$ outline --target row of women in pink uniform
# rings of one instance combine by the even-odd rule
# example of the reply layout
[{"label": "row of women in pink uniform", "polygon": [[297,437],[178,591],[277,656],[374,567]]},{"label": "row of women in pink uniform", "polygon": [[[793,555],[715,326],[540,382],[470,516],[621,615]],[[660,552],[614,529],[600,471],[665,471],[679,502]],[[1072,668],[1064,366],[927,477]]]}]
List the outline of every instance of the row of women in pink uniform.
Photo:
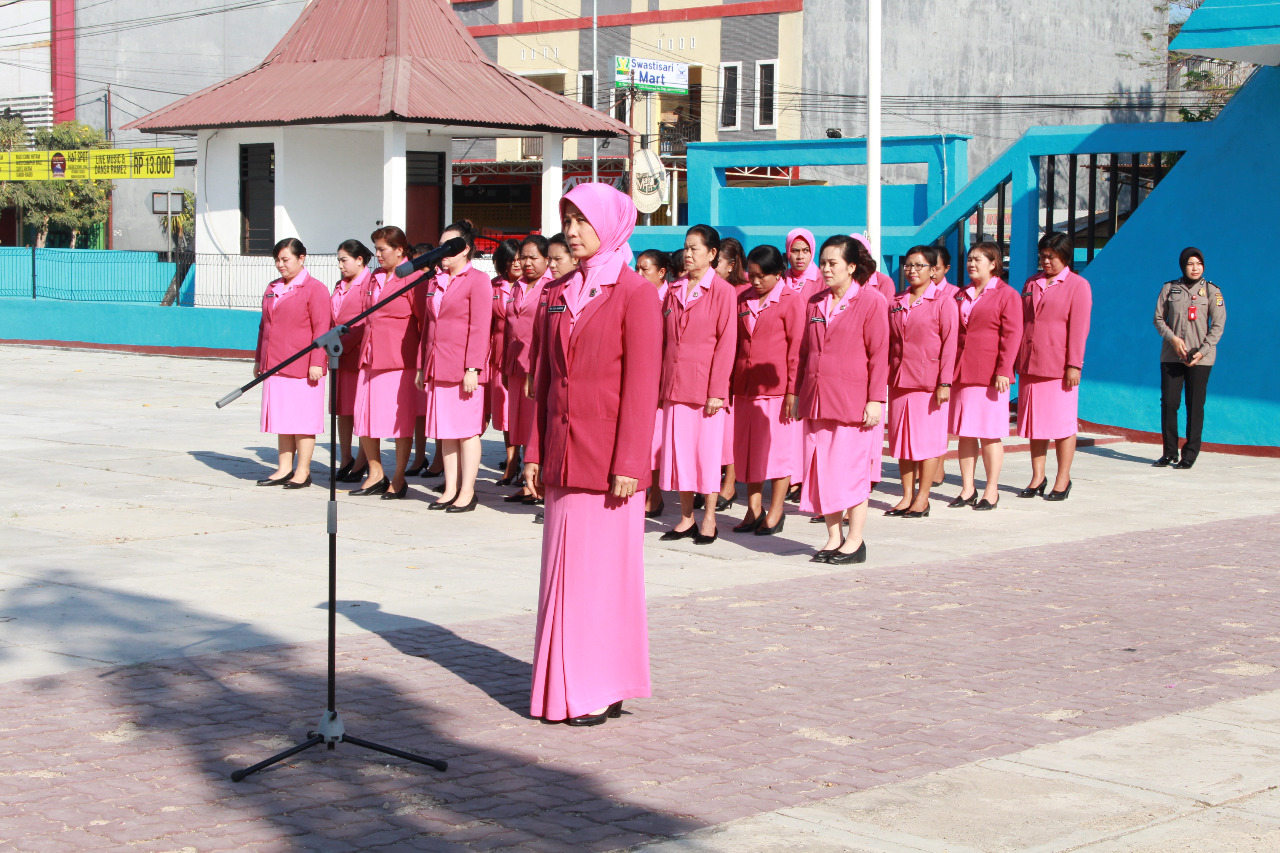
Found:
[{"label": "row of women in pink uniform", "polygon": [[[363,467],[363,483],[351,495],[398,499],[407,495],[406,473],[417,423],[439,443],[445,478],[443,494],[429,508],[461,513],[476,508],[475,486],[485,414],[483,385],[489,362],[491,298],[490,278],[471,266],[475,233],[467,221],[447,227],[441,239],[464,238],[467,252],[441,261],[439,272],[430,277],[415,274],[419,284],[399,294],[356,326],[345,338],[337,378],[337,411],[345,461],[340,476]],[[265,293],[255,370],[262,373],[334,325],[344,324],[413,281],[397,278],[394,268],[414,254],[401,228],[385,226],[372,233],[373,253],[356,240],[345,241],[337,251],[342,277],[333,292],[305,272],[305,249],[297,239],[282,240],[274,250],[280,278]],[[262,430],[279,434],[280,460],[276,472],[258,485],[300,488],[310,485],[309,465],[315,437],[323,428],[324,353],[317,351],[263,384]],[[380,439],[395,439],[396,467],[389,476],[381,464]],[[351,433],[361,438],[359,459],[350,458]],[[369,270],[368,261],[376,255],[378,270]]]}]

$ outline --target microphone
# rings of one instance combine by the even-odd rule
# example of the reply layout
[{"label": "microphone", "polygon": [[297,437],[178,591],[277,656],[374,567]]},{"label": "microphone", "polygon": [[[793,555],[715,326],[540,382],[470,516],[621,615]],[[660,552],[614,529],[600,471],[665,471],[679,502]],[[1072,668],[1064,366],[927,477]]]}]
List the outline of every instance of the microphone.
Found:
[{"label": "microphone", "polygon": [[447,241],[437,248],[402,263],[395,268],[394,272],[397,277],[403,279],[425,268],[435,266],[441,259],[454,256],[465,252],[467,248],[465,240],[459,236]]}]

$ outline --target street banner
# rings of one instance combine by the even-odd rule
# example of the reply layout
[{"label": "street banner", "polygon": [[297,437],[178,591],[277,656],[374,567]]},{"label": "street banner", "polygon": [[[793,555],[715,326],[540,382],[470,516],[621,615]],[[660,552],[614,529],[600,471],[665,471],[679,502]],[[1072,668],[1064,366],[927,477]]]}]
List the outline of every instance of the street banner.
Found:
[{"label": "street banner", "polygon": [[688,94],[688,64],[626,56],[616,56],[615,75],[615,88],[633,87],[638,91],[659,92],[673,94]]},{"label": "street banner", "polygon": [[174,178],[174,150],[170,148],[137,148],[133,149],[57,150],[0,152],[0,180],[11,181],[56,180],[77,180],[170,179]]}]

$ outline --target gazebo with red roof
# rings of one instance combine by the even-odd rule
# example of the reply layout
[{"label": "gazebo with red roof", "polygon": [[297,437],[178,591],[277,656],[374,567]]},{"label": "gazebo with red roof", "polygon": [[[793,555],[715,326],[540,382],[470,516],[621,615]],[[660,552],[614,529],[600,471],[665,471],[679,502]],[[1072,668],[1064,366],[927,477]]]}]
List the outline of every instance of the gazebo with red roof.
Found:
[{"label": "gazebo with red roof", "polygon": [[260,66],[181,99],[127,126],[152,133],[196,133],[198,170],[196,239],[198,252],[257,254],[278,237],[297,235],[321,252],[352,236],[363,239],[379,224],[401,224],[413,241],[434,240],[452,214],[451,154],[454,137],[543,137],[542,228],[547,234],[558,230],[558,206],[562,185],[563,140],[566,136],[612,138],[633,132],[611,117],[545,89],[492,63],[464,28],[446,0],[313,0]]}]

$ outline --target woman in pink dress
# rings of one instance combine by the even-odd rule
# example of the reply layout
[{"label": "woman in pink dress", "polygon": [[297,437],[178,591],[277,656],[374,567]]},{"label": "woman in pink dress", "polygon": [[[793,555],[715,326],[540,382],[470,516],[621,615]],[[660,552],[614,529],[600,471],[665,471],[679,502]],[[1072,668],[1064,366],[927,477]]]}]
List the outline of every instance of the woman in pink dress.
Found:
[{"label": "woman in pink dress", "polygon": [[[535,402],[524,392],[533,367],[531,358],[534,325],[545,286],[552,281],[549,265],[547,238],[534,234],[526,237],[519,247],[517,259],[521,267],[521,276],[511,289],[511,295],[506,307],[503,363],[503,374],[508,387],[510,441],[519,449],[527,445],[535,412]],[[520,491],[503,499],[509,502],[534,502],[539,496],[527,490],[522,478]]]},{"label": "woman in pink dress", "polygon": [[954,374],[959,315],[954,299],[944,298],[941,287],[931,279],[931,270],[938,260],[934,246],[914,246],[908,251],[904,265],[909,289],[897,297],[890,313],[889,388],[889,413],[888,422],[890,451],[899,461],[903,492],[899,504],[884,514],[904,518],[921,518],[930,515],[929,496],[935,475],[948,446],[948,403]]},{"label": "woman in pink dress", "polygon": [[[858,266],[859,246],[852,238],[840,234],[827,239],[821,250],[821,272],[828,287],[808,300],[805,327],[798,368],[799,390],[795,416],[804,417],[803,488],[800,500],[801,511],[821,514],[827,526],[828,540],[811,560],[815,562],[842,564],[865,562],[867,552],[863,538],[870,488],[871,454],[880,452],[880,424],[887,381],[888,318],[883,296],[866,285],[872,274],[870,267]],[[849,535],[842,535],[842,521],[849,514]]]},{"label": "woman in pink dress", "polygon": [[464,220],[449,226],[441,235],[441,243],[460,236],[466,243],[467,251],[441,260],[439,271],[425,288],[425,321],[416,383],[427,395],[426,425],[428,434],[437,439],[444,462],[445,486],[441,496],[428,508],[456,513],[474,511],[477,501],[475,486],[481,455],[480,436],[484,429],[484,385],[490,360],[493,290],[489,277],[471,265],[476,233],[470,222]]},{"label": "woman in pink dress", "polygon": [[[1047,501],[1066,501],[1071,489],[1070,471],[1075,452],[1078,427],[1078,392],[1090,322],[1092,300],[1089,282],[1071,271],[1072,249],[1069,235],[1052,231],[1040,239],[1038,247],[1041,273],[1028,279],[1022,290],[1023,336],[1016,364],[1019,381],[1017,420],[1018,435],[1031,440],[1032,482],[1018,494],[1022,499],[1043,495]],[[1048,442],[1056,443],[1057,472],[1053,490],[1045,496]]]},{"label": "woman in pink dress", "polygon": [[[1003,268],[1000,246],[982,241],[969,250],[966,267],[970,285],[959,293],[957,300],[960,321],[956,371],[950,410],[949,431],[959,437],[959,461],[962,478],[961,494],[947,505],[954,508],[969,505],[978,510],[993,510],[997,507],[999,479],[1003,458],[1002,438],[1009,434],[1009,389],[1022,332],[1022,305],[1018,294],[1001,279]],[[986,481],[982,499],[978,500],[975,477],[980,441]]]},{"label": "woman in pink dress", "polygon": [[[659,472],[662,442],[663,412],[660,406],[655,410],[655,423],[652,448],[653,460],[650,485],[646,490],[645,518],[659,518],[665,509],[665,500],[659,484]],[[636,271],[643,278],[655,287],[660,304],[664,303],[670,286],[668,279],[670,260],[670,254],[656,249],[642,251],[636,261]]]},{"label": "woman in pink dress", "polygon": [[[725,402],[725,441],[721,462],[723,471],[721,489],[717,501],[717,511],[724,511],[734,504],[737,494],[736,486],[737,476],[734,457],[735,447],[735,423],[734,402],[732,397]],[[735,298],[752,289],[747,278],[745,250],[741,243],[733,238],[723,238],[717,256],[716,273],[734,288]]]},{"label": "woman in pink dress", "polygon": [[[357,452],[353,459],[352,444],[356,390],[358,385],[359,360],[365,329],[362,323],[350,329],[342,339],[343,351],[333,380],[337,383],[337,421],[341,464],[335,475],[338,482],[358,482],[366,471],[367,463],[356,441]],[[337,251],[337,260],[341,276],[331,295],[333,327],[347,323],[362,310],[365,290],[371,280],[371,272],[367,267],[373,253],[359,240],[352,239],[342,242]]]},{"label": "woman in pink dress", "polygon": [[[680,492],[681,520],[661,537],[665,540],[692,538],[695,544],[712,544],[718,535],[714,513],[722,482],[721,471],[725,422],[724,406],[729,394],[736,340],[734,288],[714,273],[720,238],[714,227],[698,224],[687,230],[685,245],[686,276],[671,285],[664,304],[662,384],[660,391],[664,417],[660,484],[662,489]],[[702,495],[705,502],[701,525],[694,524],[694,494]]]},{"label": "woman in pink dress", "polygon": [[506,456],[503,475],[495,481],[496,485],[505,486],[516,482],[520,477],[516,454],[518,442],[513,441],[510,429],[510,399],[504,369],[506,342],[506,316],[514,286],[522,277],[524,264],[519,260],[520,242],[509,238],[501,241],[491,257],[497,274],[490,280],[493,289],[490,343],[490,356],[485,387],[485,419],[494,429],[502,431]]},{"label": "woman in pink dress", "polygon": [[650,696],[643,556],[643,497],[651,466],[651,433],[661,367],[661,315],[653,287],[627,267],[631,253],[625,246],[638,214],[629,197],[604,184],[580,184],[561,201],[564,229],[580,268],[546,288],[545,324],[536,377],[539,404],[524,473],[532,491],[545,488],[546,500],[540,588],[530,713],[549,722],[563,721],[576,726],[596,725],[620,716],[624,699]]},{"label": "woman in pink dress", "polygon": [[[262,382],[261,432],[277,434],[278,466],[272,475],[256,482],[258,486],[282,486],[288,490],[311,486],[310,464],[314,452],[316,435],[323,431],[326,354],[317,348]],[[274,248],[275,266],[281,277],[269,284],[264,294],[254,367],[254,376],[265,372],[306,346],[331,328],[331,314],[328,288],[305,271],[306,249],[296,237],[278,241]]]},{"label": "woman in pink dress", "polygon": [[[364,319],[365,335],[361,346],[354,416],[354,430],[368,463],[368,471],[360,489],[349,492],[354,496],[380,495],[384,500],[404,498],[407,493],[405,473],[413,449],[415,420],[418,412],[418,397],[414,387],[414,372],[423,319],[420,283]],[[413,254],[404,232],[396,226],[383,226],[370,235],[379,267],[364,291],[363,312],[422,275],[415,273],[411,279],[403,280],[395,275],[394,269]],[[395,442],[395,468],[392,477],[386,477],[381,461],[380,444],[381,438],[393,438]]]},{"label": "woman in pink dress", "polygon": [[[800,350],[808,308],[801,295],[782,283],[785,261],[776,247],[765,245],[753,248],[747,260],[750,289],[739,296],[737,304],[737,349],[732,384],[737,411],[735,421],[735,457],[738,471],[747,484],[747,512],[742,523],[733,528],[734,532],[768,536],[783,530],[785,497],[793,474],[799,466],[803,445],[802,425],[794,416]],[[763,482],[771,481],[772,495],[767,515],[763,507]]]},{"label": "woman in pink dress", "polygon": [[[869,265],[874,271],[868,285],[879,292],[885,300],[887,310],[892,308],[896,299],[896,284],[892,278],[878,269],[878,261],[873,256],[869,240],[864,236],[856,233],[850,235],[863,249],[865,256],[859,263]],[[883,449],[885,426],[883,419],[881,425],[881,444],[882,452],[873,454],[871,479],[873,487],[883,480]]]}]

